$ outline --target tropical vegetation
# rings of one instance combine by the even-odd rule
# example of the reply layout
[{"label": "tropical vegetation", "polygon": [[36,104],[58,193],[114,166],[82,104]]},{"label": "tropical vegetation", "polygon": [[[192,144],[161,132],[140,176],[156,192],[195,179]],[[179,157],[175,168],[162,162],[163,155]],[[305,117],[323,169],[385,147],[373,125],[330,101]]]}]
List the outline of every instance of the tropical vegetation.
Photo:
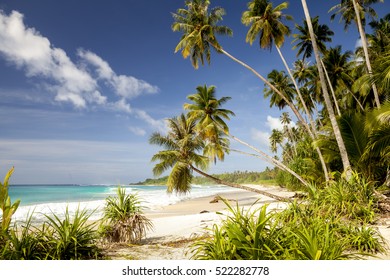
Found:
[{"label": "tropical vegetation", "polygon": [[[211,0],[189,0],[173,14],[172,31],[182,33],[174,51],[188,58],[195,69],[211,62],[213,52],[224,55],[246,69],[264,84],[264,97],[270,100],[270,107],[277,107],[281,112],[280,120],[284,129],[272,130],[269,153],[233,135],[228,123],[235,113],[224,106],[234,98],[229,96],[217,97],[217,86],[201,84],[189,95],[180,115],[167,119],[167,133],[155,132],[149,138],[150,144],[162,147],[151,159],[154,164],[153,172],[156,177],[168,174],[166,179],[167,192],[190,193],[196,173],[216,183],[255,192],[287,203],[284,211],[269,211],[265,205],[259,208],[254,204],[249,211],[224,201],[230,212],[221,223],[210,228],[209,237],[198,241],[190,249],[194,259],[302,259],[306,260],[363,258],[368,255],[383,252],[386,248],[383,239],[375,227],[382,204],[389,200],[380,192],[389,193],[390,186],[390,14],[378,19],[373,5],[384,1],[378,0],[344,0],[329,9],[331,19],[339,17],[345,28],[355,24],[360,36],[362,46],[354,50],[347,50],[341,45],[331,46],[333,33],[318,16],[312,17],[306,1],[301,2],[305,17],[303,21],[295,24],[296,34],[292,34],[292,17],[287,14],[288,1],[275,5],[271,0],[249,0],[246,11],[242,12],[241,23],[248,27],[246,42],[252,44],[257,40],[261,49],[276,49],[285,69],[274,69],[264,76],[248,64],[227,52],[219,40],[219,36],[234,34],[230,28],[221,24],[226,11],[221,7],[212,7]],[[67,209],[63,219],[55,214],[45,216],[47,220],[38,227],[32,223],[33,212],[23,224],[12,224],[12,217],[21,201],[11,202],[8,192],[8,181],[14,169],[10,169],[0,186],[1,227],[0,232],[0,259],[82,259],[101,258],[98,242],[115,242],[138,243],[153,226],[145,216],[138,197],[118,187],[117,196],[107,198],[99,232],[88,220],[92,214],[80,209],[72,217]],[[210,166],[224,160],[230,153],[238,153],[263,160],[274,167],[268,171],[280,186],[303,192],[303,200],[289,199],[244,185],[242,181],[232,176],[215,176],[207,173]],[[295,62],[287,62],[281,50],[288,36],[292,36],[297,58]],[[243,150],[230,147],[231,140],[243,146]]]},{"label": "tropical vegetation", "polygon": [[[198,242],[193,249],[195,259],[342,259],[383,250],[381,239],[370,225],[375,223],[378,211],[378,200],[386,200],[378,191],[390,189],[390,118],[389,15],[378,20],[373,5],[381,1],[343,0],[337,5],[329,8],[332,20],[339,15],[346,28],[354,22],[360,35],[362,46],[354,50],[344,50],[342,46],[330,46],[334,33],[317,17],[311,17],[306,0],[301,1],[305,16],[302,26],[295,24],[296,34],[292,34],[288,22],[293,18],[287,14],[288,1],[275,5],[271,0],[253,0],[248,2],[247,10],[243,12],[241,20],[249,29],[245,40],[251,44],[257,40],[261,49],[275,48],[286,69],[274,69],[265,77],[252,67],[229,53],[219,42],[219,36],[224,35],[232,36],[233,30],[221,24],[226,11],[221,7],[211,8],[211,0],[187,0],[184,7],[173,14],[174,22],[171,29],[182,34],[175,51],[181,51],[184,58],[189,57],[194,68],[211,62],[212,48],[219,54],[223,54],[255,75],[264,85],[264,97],[269,99],[271,107],[275,106],[281,110],[281,121],[284,130],[273,130],[270,139],[270,154],[232,135],[227,122],[235,113],[223,107],[231,97],[216,98],[216,86],[199,86],[196,93],[187,97],[191,103],[184,104],[185,113],[180,116],[168,119],[168,131],[166,135],[157,132],[151,136],[150,143],[165,148],[153,156],[152,161],[156,163],[154,173],[158,176],[169,170],[167,182],[168,191],[188,192],[193,182],[193,171],[219,183],[234,187],[240,187],[205,173],[209,166],[223,160],[228,153],[235,152],[259,158],[275,166],[277,183],[291,189],[303,191],[308,196],[303,204],[292,203],[284,212],[267,214],[265,207],[244,213],[242,209],[233,207],[228,204],[231,214],[220,227],[216,225],[211,230],[212,239]],[[297,60],[290,65],[281,52],[286,36],[294,36],[292,49],[297,49]],[[235,141],[252,150],[251,153],[230,147],[230,141]],[[367,33],[366,24],[371,27],[372,33]],[[314,57],[314,64],[307,59]]]}]

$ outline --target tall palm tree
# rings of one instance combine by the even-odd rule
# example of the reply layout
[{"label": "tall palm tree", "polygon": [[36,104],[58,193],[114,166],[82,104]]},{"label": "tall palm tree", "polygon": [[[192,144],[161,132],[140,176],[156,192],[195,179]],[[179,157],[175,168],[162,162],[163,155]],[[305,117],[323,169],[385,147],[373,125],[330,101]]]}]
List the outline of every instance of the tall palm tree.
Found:
[{"label": "tall palm tree", "polygon": [[[303,22],[303,26],[296,24],[295,26],[299,33],[293,35],[294,39],[291,43],[297,43],[293,46],[293,50],[298,48],[297,56],[303,54],[302,61],[305,61],[306,58],[310,58],[312,56],[313,50],[312,42],[310,36],[308,28],[307,22],[305,19]],[[327,48],[325,44],[327,42],[331,42],[332,40],[331,36],[335,35],[334,34],[327,25],[323,24],[319,24],[319,17],[317,16],[311,19],[314,31],[316,38],[319,51],[323,54],[326,52]]]},{"label": "tall palm tree", "polygon": [[193,177],[191,168],[194,166],[204,170],[208,167],[209,162],[209,158],[200,154],[204,147],[204,143],[202,139],[196,136],[195,129],[196,124],[195,120],[188,120],[186,116],[183,113],[181,116],[173,118],[167,120],[169,131],[167,135],[156,132],[152,134],[149,140],[150,144],[155,144],[164,147],[166,150],[158,152],[152,157],[152,161],[159,161],[159,163],[154,166],[153,171],[154,175],[157,176],[172,168],[167,181],[167,188],[168,192],[172,192],[185,193],[190,191],[192,178]]},{"label": "tall palm tree", "polygon": [[[301,181],[303,185],[308,186],[307,182],[302,179],[298,174],[279,161],[269,155],[249,144],[236,137],[229,132],[228,128],[221,124],[221,123],[225,124],[222,118],[228,119],[228,116],[224,115],[230,111],[219,107],[225,102],[218,102],[214,94],[215,93],[215,88],[211,91],[213,94],[204,94],[207,90],[201,87],[198,87],[198,92],[188,97],[193,103],[188,103],[184,105],[184,109],[190,110],[188,113],[191,119],[197,120],[200,124],[204,123],[206,127],[213,126],[213,130],[216,129],[218,133],[222,133],[249,148],[257,152],[259,155],[250,154],[234,149],[226,149],[226,151],[232,151],[247,155],[259,157],[287,172],[288,172]],[[201,125],[198,125],[198,130],[201,135],[206,128]],[[203,104],[213,104],[213,110],[211,110]],[[213,125],[204,121],[205,119],[213,121]],[[220,143],[221,136],[217,136],[220,138],[215,138],[216,142]],[[224,97],[218,100],[229,100]],[[214,146],[208,146],[213,151]],[[225,112],[225,114],[220,114],[220,112]]]},{"label": "tall palm tree", "polygon": [[[301,33],[292,35],[296,38],[292,41],[298,43],[292,48],[295,49],[299,47],[297,57],[303,53],[303,60],[312,56],[313,50],[312,42],[310,36],[307,23],[305,19],[302,26],[296,25],[297,30]],[[318,48],[323,56],[327,51],[326,42],[331,42],[334,32],[330,30],[328,26],[324,24],[319,24],[319,16],[311,19],[313,28],[317,43]],[[325,75],[329,84],[329,86],[336,108],[338,115],[342,115],[341,114],[335,94],[334,88],[330,82],[327,69],[323,63],[322,63],[324,70]]]},{"label": "tall palm tree", "polygon": [[197,68],[199,64],[198,62],[204,63],[204,56],[209,63],[211,57],[211,53],[210,49],[213,48],[218,52],[225,55],[250,71],[285,100],[288,105],[300,121],[305,125],[308,130],[310,129],[305,120],[292,102],[277,89],[265,78],[254,69],[247,64],[233,56],[221,47],[216,38],[216,35],[231,35],[232,33],[229,27],[218,25],[218,22],[221,21],[225,11],[220,7],[209,10],[210,0],[193,0],[191,1],[185,1],[186,9],[178,9],[177,11],[173,16],[175,21],[172,26],[173,31],[178,31],[184,33],[176,47],[175,52],[182,50],[183,57],[191,56],[191,61],[194,67]]},{"label": "tall palm tree", "polygon": [[205,86],[198,86],[196,89],[197,92],[186,97],[193,103],[185,103],[183,107],[188,111],[188,117],[195,120],[197,124],[196,128],[200,137],[208,143],[206,150],[211,159],[216,162],[217,157],[220,161],[224,159],[224,154],[228,152],[229,141],[223,135],[219,130],[221,129],[227,132],[229,131],[228,125],[226,124],[225,120],[230,120],[230,117],[235,115],[233,111],[226,109],[220,107],[232,98],[230,97],[223,97],[219,99],[216,98],[216,89],[214,85],[209,87]]},{"label": "tall palm tree", "polygon": [[343,168],[347,178],[350,179],[352,172],[351,167],[344,141],[343,140],[334,112],[330,98],[321,61],[321,59],[312,25],[311,20],[310,14],[307,5],[306,0],[301,0],[310,35],[312,40],[313,47],[313,51],[316,59],[318,72],[320,77],[321,85],[326,106],[332,126],[334,135],[336,139],[343,165]]},{"label": "tall palm tree", "polygon": [[[294,90],[293,85],[291,81],[284,71],[280,71],[273,69],[267,76],[267,77],[271,84],[286,96],[291,102],[294,98]],[[280,109],[283,109],[287,104],[284,98],[283,99],[274,91],[267,87],[264,87],[264,98],[270,97],[270,107],[276,106]]]},{"label": "tall palm tree", "polygon": [[259,42],[260,48],[271,49],[274,44],[282,61],[292,81],[300,100],[304,107],[304,111],[309,118],[312,128],[312,132],[309,127],[307,125],[308,132],[314,137],[316,131],[312,117],[302,97],[298,86],[286,61],[282,53],[280,48],[283,44],[286,36],[290,35],[290,29],[281,21],[284,19],[292,19],[291,16],[283,14],[284,9],[288,8],[288,2],[283,2],[274,8],[272,2],[268,0],[253,0],[248,3],[248,10],[243,13],[242,18],[242,23],[250,26],[245,40],[251,44],[259,37]]},{"label": "tall palm tree", "polygon": [[282,149],[284,148],[281,146],[283,142],[283,134],[280,130],[276,129],[273,129],[270,137],[269,138],[271,146],[271,150],[273,153],[277,153],[277,145],[279,145],[283,148]]},{"label": "tall palm tree", "polygon": [[[365,18],[366,13],[372,17],[376,17],[376,11],[370,7],[371,5],[379,2],[383,2],[383,0],[341,0],[341,3],[333,7],[332,7],[330,11],[337,10],[330,18],[334,18],[338,13],[341,14],[341,18],[345,23],[345,29],[354,21],[356,22],[362,43],[362,45],[364,52],[365,60],[368,72],[371,76],[373,72],[368,51],[368,45],[364,28],[366,16]],[[379,95],[375,83],[371,85],[374,93],[376,107],[380,108],[380,104]]]},{"label": "tall palm tree", "polygon": [[167,183],[167,192],[188,193],[191,189],[191,183],[193,176],[193,171],[213,180],[217,183],[258,193],[275,199],[281,201],[290,201],[290,199],[282,197],[260,190],[245,186],[224,181],[210,175],[205,172],[209,163],[209,158],[200,154],[204,148],[204,141],[197,135],[196,128],[196,121],[183,115],[175,118],[168,119],[168,125],[169,131],[167,135],[163,135],[157,132],[152,134],[149,140],[150,144],[155,144],[163,147],[166,149],[156,153],[152,158],[153,162],[158,161],[153,170],[154,175],[158,176],[171,168]]},{"label": "tall palm tree", "polygon": [[[315,140],[317,136],[317,132],[314,121],[309,111],[303,98],[298,85],[294,78],[292,73],[280,49],[284,42],[284,38],[290,34],[290,29],[282,23],[282,19],[292,19],[291,16],[283,14],[283,10],[288,7],[288,2],[283,2],[274,8],[272,2],[268,0],[253,0],[248,3],[248,10],[243,13],[242,19],[243,24],[250,26],[246,39],[251,45],[259,36],[259,43],[261,48],[271,48],[272,44],[274,44],[285,67],[292,81],[300,101],[309,120],[310,126],[306,124],[305,120],[299,116],[300,114],[291,101],[292,105],[298,114],[293,110],[301,122],[304,123],[307,130],[312,139]],[[326,180],[328,180],[328,174],[326,165],[322,157],[321,152],[318,148],[317,152],[321,161]],[[287,98],[283,98],[288,105],[289,103]],[[271,90],[275,90],[272,87]]]},{"label": "tall palm tree", "polygon": [[216,38],[215,34],[232,35],[232,30],[226,26],[218,25],[217,24],[225,13],[224,9],[217,7],[208,12],[208,9],[210,2],[209,0],[193,0],[184,2],[188,9],[178,9],[176,13],[172,15],[175,21],[172,27],[173,31],[179,31],[183,32],[180,42],[176,46],[175,53],[182,49],[182,54],[184,58],[190,56],[193,67],[197,69],[199,65],[199,60],[203,66],[205,60],[210,64],[211,52],[211,48],[219,49],[220,46]]},{"label": "tall palm tree", "polygon": [[293,135],[292,130],[290,126],[291,121],[292,121],[290,117],[288,112],[283,112],[280,118],[281,123],[283,126],[284,131],[287,136],[288,139],[291,143],[291,147],[293,148],[295,155],[297,155],[297,151],[295,145],[296,138],[295,140]]}]

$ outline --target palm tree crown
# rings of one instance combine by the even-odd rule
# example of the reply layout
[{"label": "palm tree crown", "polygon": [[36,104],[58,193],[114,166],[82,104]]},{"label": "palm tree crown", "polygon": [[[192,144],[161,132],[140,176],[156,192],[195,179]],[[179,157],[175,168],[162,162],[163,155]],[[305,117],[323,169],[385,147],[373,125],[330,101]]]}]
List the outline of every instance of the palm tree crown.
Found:
[{"label": "palm tree crown", "polygon": [[244,12],[241,19],[243,24],[251,26],[247,34],[246,41],[252,44],[259,35],[259,43],[261,48],[271,48],[273,41],[277,47],[281,47],[283,44],[285,35],[290,35],[290,29],[280,21],[284,18],[287,19],[292,19],[291,16],[282,14],[282,10],[288,8],[288,2],[284,2],[274,8],[272,3],[268,0],[254,0],[248,3],[248,10]]},{"label": "palm tree crown", "polygon": [[[308,27],[306,19],[305,21],[304,19],[303,26],[296,25],[296,29],[300,32],[298,34],[294,34],[293,37],[296,38],[292,41],[293,43],[298,42],[293,48],[294,49],[298,48],[297,56],[303,55],[303,62],[307,58],[311,57],[313,52],[313,48]],[[319,24],[319,16],[311,19],[312,21],[313,28],[316,38],[317,45],[320,52],[323,54],[326,52],[326,47],[325,42],[331,42],[331,38],[334,34],[327,25],[323,24]]]},{"label": "palm tree crown", "polygon": [[195,120],[197,123],[196,127],[197,132],[202,139],[206,141],[206,146],[204,152],[215,162],[218,157],[219,161],[224,159],[224,154],[229,152],[229,141],[223,134],[230,132],[225,120],[230,120],[230,116],[236,115],[230,110],[221,108],[221,106],[231,99],[231,97],[223,97],[219,99],[216,98],[216,90],[215,86],[208,87],[205,85],[196,87],[197,92],[187,97],[193,103],[185,103],[183,107],[188,111],[188,116],[191,120]]},{"label": "palm tree crown", "polygon": [[[330,16],[332,21],[339,13],[340,15],[340,22],[344,20],[344,29],[347,30],[350,25],[351,25],[353,21],[356,21],[356,14],[354,9],[353,0],[341,0],[340,4],[338,4],[332,7],[329,11],[334,13]],[[360,14],[360,18],[364,27],[366,20],[365,14],[367,13],[370,17],[375,18],[377,15],[374,9],[370,7],[371,5],[379,2],[383,2],[383,0],[356,0]]]},{"label": "palm tree crown", "polygon": [[178,9],[176,13],[172,15],[175,21],[172,25],[172,30],[184,33],[176,47],[175,52],[182,50],[182,54],[184,58],[190,56],[192,65],[197,69],[199,65],[199,60],[203,66],[205,58],[210,65],[211,51],[211,47],[215,48],[218,51],[220,47],[215,35],[219,34],[232,36],[232,31],[228,27],[217,25],[218,22],[222,20],[223,15],[225,15],[225,10],[219,7],[213,8],[209,13],[208,8],[210,4],[210,0],[194,0],[185,2],[186,9]]},{"label": "palm tree crown", "polygon": [[194,165],[203,170],[207,168],[209,162],[208,158],[200,154],[204,147],[204,142],[196,134],[195,130],[196,122],[192,119],[188,119],[183,113],[181,116],[169,119],[168,122],[169,133],[167,135],[163,135],[157,132],[152,134],[149,140],[150,144],[155,144],[163,147],[166,149],[155,154],[152,158],[152,162],[159,161],[153,169],[154,176],[158,176],[171,168],[172,169],[168,178],[167,187],[168,192],[186,193],[191,190],[192,171],[191,166]]}]

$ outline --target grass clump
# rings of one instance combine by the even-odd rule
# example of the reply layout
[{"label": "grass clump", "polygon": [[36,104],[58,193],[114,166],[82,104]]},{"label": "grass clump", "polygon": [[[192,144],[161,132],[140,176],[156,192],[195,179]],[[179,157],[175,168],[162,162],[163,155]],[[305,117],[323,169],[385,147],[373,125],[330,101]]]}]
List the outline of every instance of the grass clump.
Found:
[{"label": "grass clump", "polygon": [[100,227],[100,232],[104,240],[111,242],[139,243],[143,237],[145,237],[148,230],[153,228],[152,222],[143,215],[143,207],[141,206],[141,202],[137,194],[126,194],[125,189],[119,187],[117,190],[117,197],[108,197],[106,200],[106,204],[104,210],[104,215],[102,223]]},{"label": "grass clump", "polygon": [[326,188],[319,189],[313,185],[308,190],[309,199],[300,203],[293,201],[284,211],[269,211],[265,205],[257,209],[251,208],[245,211],[238,206],[232,207],[228,201],[224,201],[228,209],[228,213],[220,225],[215,225],[210,229],[211,237],[194,243],[191,248],[192,259],[233,260],[257,260],[261,259],[272,260],[328,260],[359,259],[373,254],[385,252],[386,247],[384,239],[376,229],[371,225],[375,220],[376,214],[374,190],[372,185],[368,183],[357,174],[354,174],[352,179],[348,181],[344,179],[330,183]]}]

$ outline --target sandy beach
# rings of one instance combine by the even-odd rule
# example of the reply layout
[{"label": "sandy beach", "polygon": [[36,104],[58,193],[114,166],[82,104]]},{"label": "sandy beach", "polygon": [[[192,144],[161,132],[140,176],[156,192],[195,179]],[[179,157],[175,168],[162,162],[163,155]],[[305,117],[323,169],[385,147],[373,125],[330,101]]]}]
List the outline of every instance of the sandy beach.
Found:
[{"label": "sandy beach", "polygon": [[[220,200],[215,203],[210,203],[217,196],[210,196],[185,201],[175,204],[167,206],[157,211],[147,212],[146,216],[152,220],[154,227],[153,231],[148,232],[146,238],[141,245],[135,245],[117,244],[106,251],[107,256],[113,259],[143,259],[158,260],[181,259],[188,259],[191,257],[188,245],[195,239],[207,233],[207,229],[222,219],[226,210],[226,205]],[[237,202],[240,206],[248,208],[255,203],[259,206],[265,204],[269,204],[268,209],[283,209],[286,204],[253,192],[238,190],[237,191],[218,194],[222,197],[229,200],[234,206]],[[247,185],[252,187],[257,188],[285,197],[291,197],[295,194],[279,187],[266,187],[255,185]],[[382,219],[380,224],[377,227],[390,246],[390,218]],[[378,259],[390,259],[390,254],[380,255]]]}]

